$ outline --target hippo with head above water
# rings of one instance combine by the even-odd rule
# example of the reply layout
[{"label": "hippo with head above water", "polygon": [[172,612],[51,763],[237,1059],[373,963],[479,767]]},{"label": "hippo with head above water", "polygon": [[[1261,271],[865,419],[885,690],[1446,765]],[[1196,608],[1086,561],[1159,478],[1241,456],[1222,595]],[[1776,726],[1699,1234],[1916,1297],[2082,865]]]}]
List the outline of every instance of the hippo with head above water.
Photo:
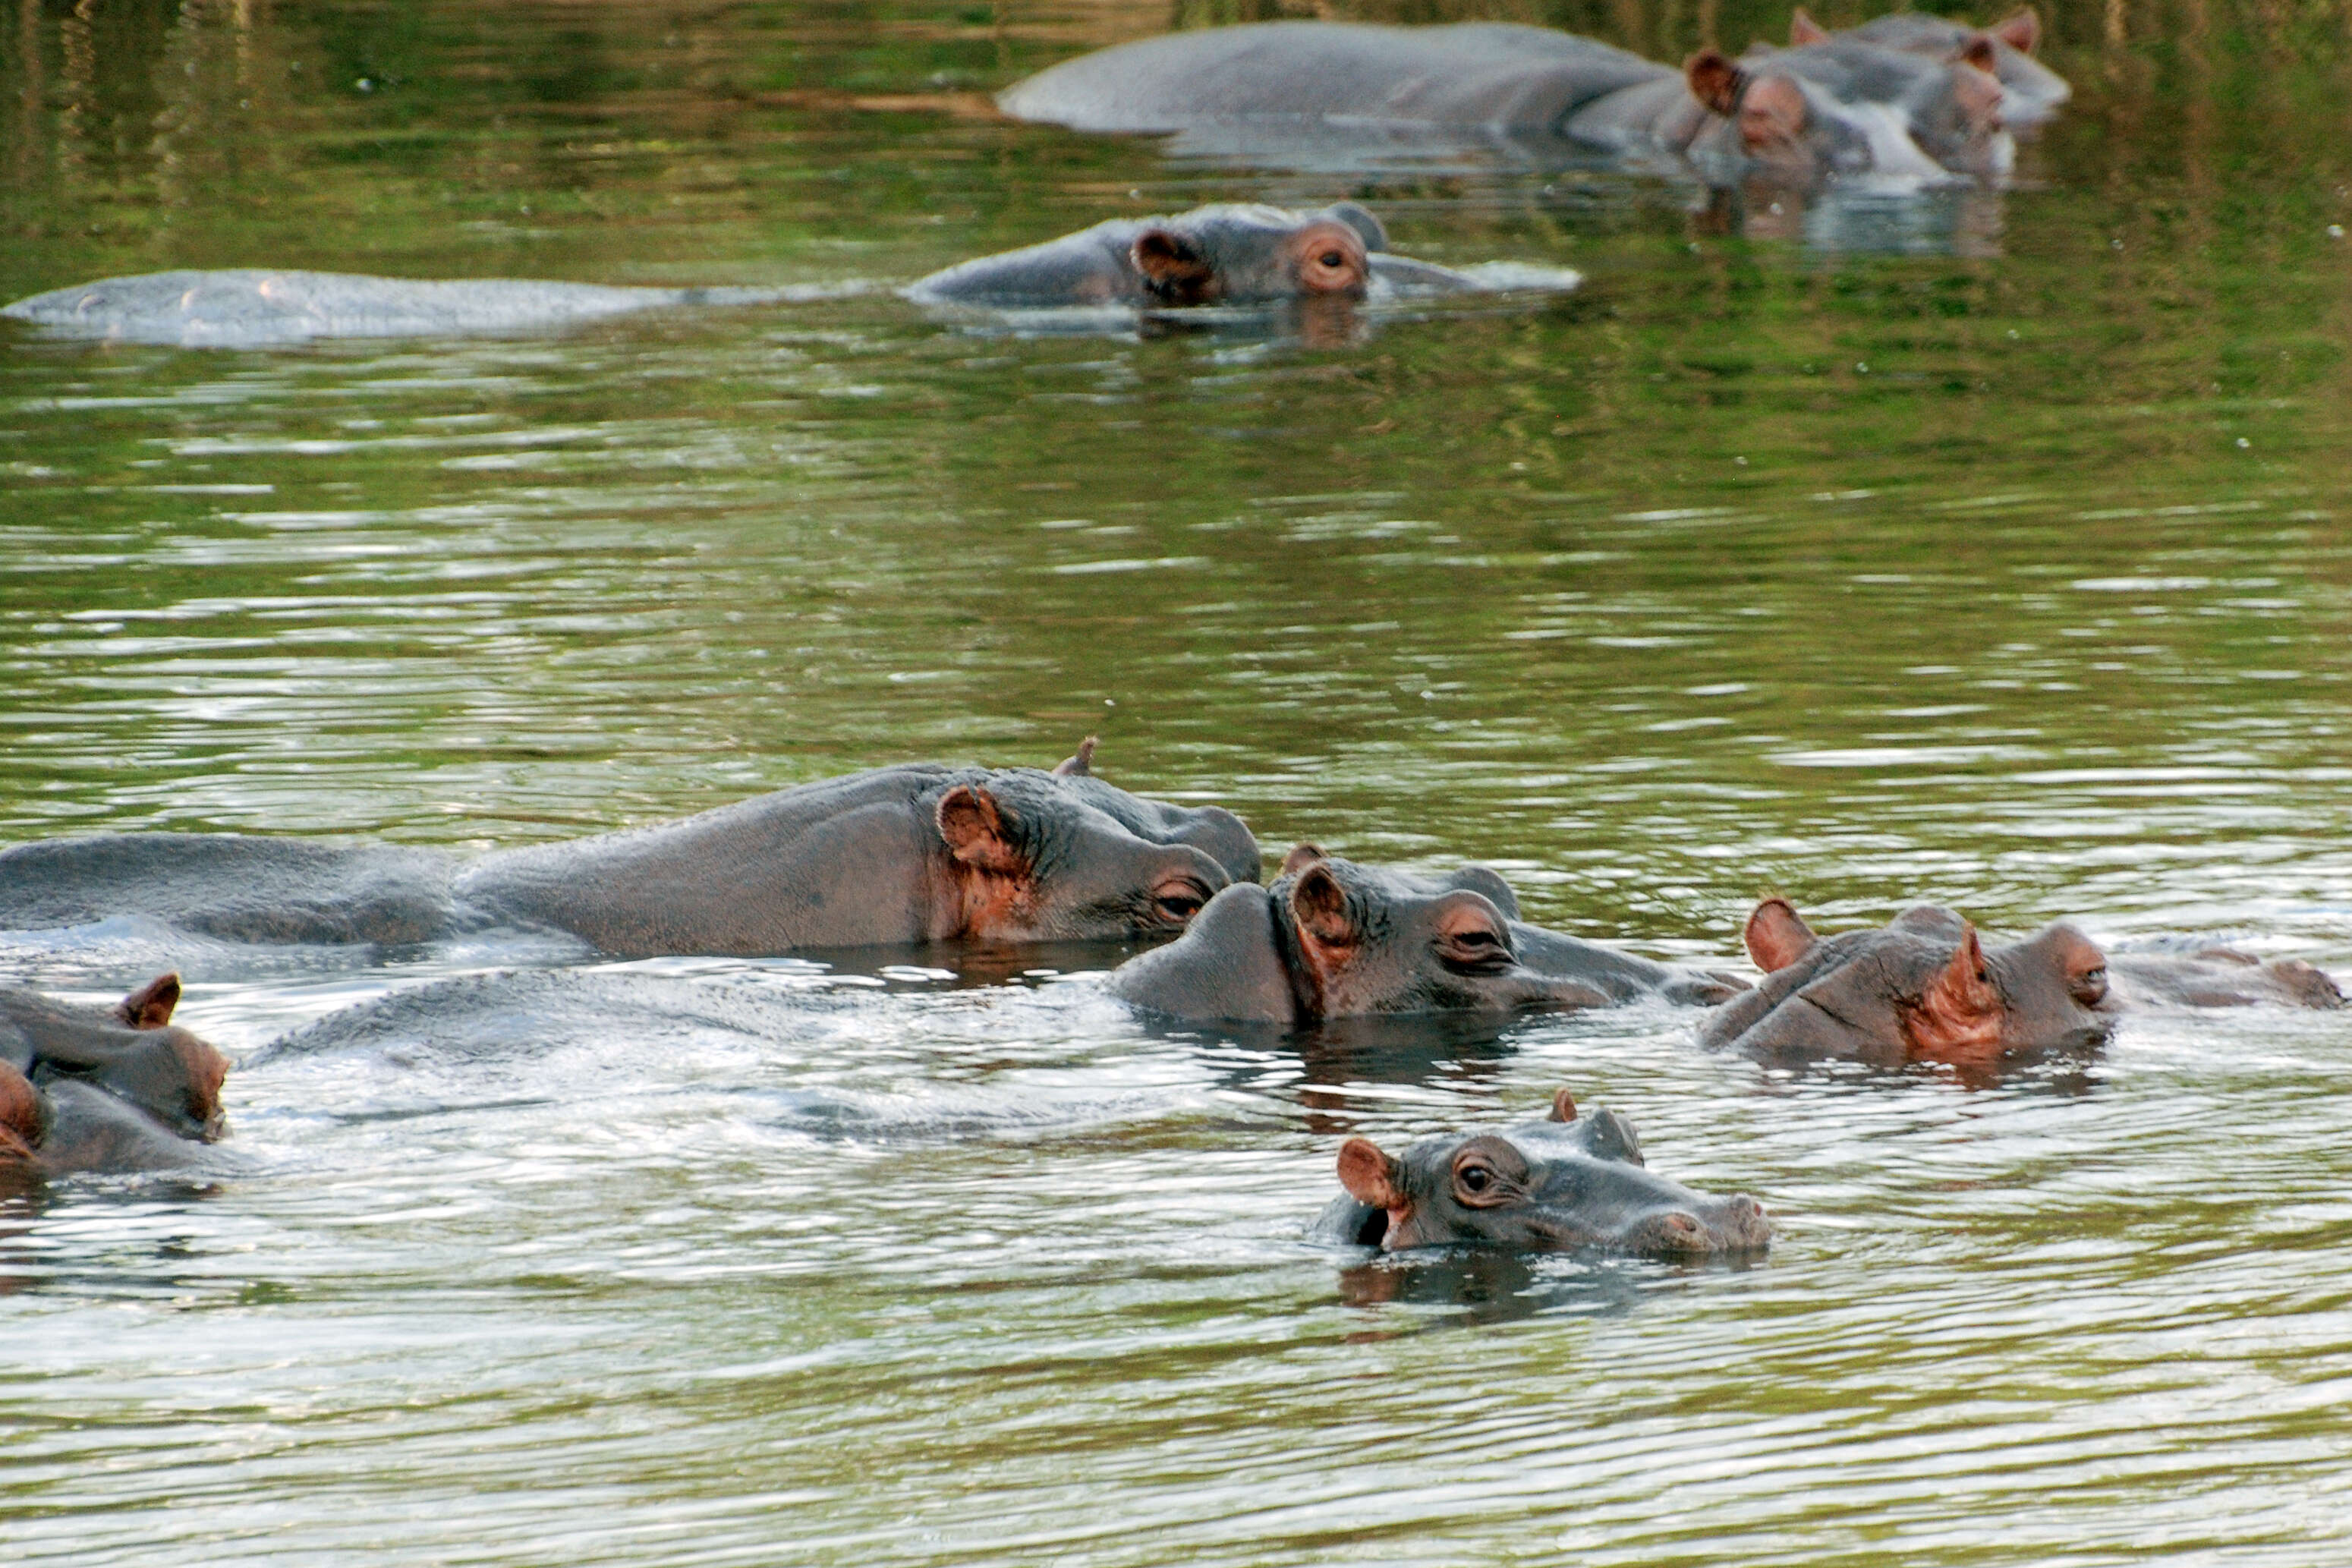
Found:
[{"label": "hippo with head above water", "polygon": [[1560,1089],[1548,1117],[1501,1130],[1423,1139],[1394,1157],[1362,1137],[1348,1139],[1337,1159],[1345,1195],[1333,1201],[1314,1226],[1319,1237],[1393,1251],[1452,1244],[1483,1244],[1526,1249],[1602,1248],[1636,1254],[1685,1258],[1762,1253],[1769,1245],[1770,1224],[1764,1208],[1749,1196],[1713,1197],[1648,1172],[1631,1124],[1606,1109],[1580,1116],[1567,1089]]},{"label": "hippo with head above water", "polygon": [[1099,51],[1051,68],[1003,91],[998,102],[1009,114],[1094,131],[1164,133],[1202,125],[1267,127],[1277,145],[1282,126],[1309,122],[1372,138],[1413,126],[1517,133],[1621,154],[1660,153],[1685,159],[1709,179],[1731,183],[1753,175],[1796,185],[1870,174],[1922,181],[2005,174],[2011,153],[1999,120],[2000,84],[1975,67],[1841,38],[1738,63],[1710,48],[1693,57],[1680,72],[1588,38],[1538,27],[1486,22],[1411,28],[1339,23],[1273,22],[1171,34]]},{"label": "hippo with head above water", "polygon": [[2073,925],[2056,922],[2027,940],[1987,949],[1969,922],[1950,910],[1916,907],[1884,927],[1817,937],[1786,899],[1759,902],[1746,922],[1744,942],[1765,978],[1710,1016],[1700,1031],[1703,1043],[1776,1057],[1850,1058],[1889,1067],[1917,1059],[1982,1068],[2014,1054],[2085,1047],[2105,1041],[2129,1003],[2225,1005],[2266,1001],[2327,1008],[2344,1000],[2328,976],[2296,960],[2263,962],[2225,948],[2109,955]]},{"label": "hippo with head above water", "polygon": [[227,940],[267,942],[412,942],[496,922],[556,929],[616,955],[781,953],[797,949],[887,944],[1153,939],[1176,934],[1222,889],[1258,876],[1258,847],[1244,824],[1227,811],[1144,800],[1089,776],[1090,745],[1053,772],[904,764],[803,785],[668,824],[462,860],[430,850],[187,834],[108,836],[35,843],[0,851],[0,928],[48,928],[135,913]]},{"label": "hippo with head above water", "polygon": [[2002,123],[2012,131],[2024,130],[2050,118],[2073,92],[2064,79],[2032,57],[2042,36],[2039,17],[2032,7],[2022,7],[2000,22],[1979,30],[1955,20],[1919,11],[1897,11],[1840,33],[1826,29],[1800,6],[1791,16],[1790,46],[1803,47],[1849,38],[1882,48],[1920,55],[1944,63],[1965,63],[1991,73],[2003,91],[1999,106]]},{"label": "hippo with head above water", "polygon": [[196,1145],[216,1139],[222,1129],[218,1093],[229,1065],[217,1049],[169,1022],[180,994],[179,976],[166,973],[132,992],[110,1010],[74,1006],[25,988],[0,985],[0,1171],[48,1174],[167,1168],[194,1163]]},{"label": "hippo with head above water", "polygon": [[1108,978],[1112,993],[1139,1006],[1177,1017],[1299,1025],[1339,1017],[1458,1011],[1499,1013],[1605,1006],[1651,994],[1696,1004],[1716,1002],[1739,989],[1738,982],[1675,969],[1524,923],[1508,883],[1490,868],[1470,865],[1436,878],[1360,865],[1301,844],[1286,859],[1281,877],[1269,888],[1234,887],[1217,895],[1179,942],[1128,961]]},{"label": "hippo with head above water", "polygon": [[1387,253],[1386,233],[1373,214],[1352,201],[1318,211],[1298,212],[1265,205],[1209,205],[1175,216],[1110,220],[1051,242],[962,263],[919,280],[906,291],[919,302],[1021,307],[1123,305],[1151,308],[1272,302],[1324,298],[1363,299],[1373,293],[1469,291],[1481,286],[1467,275]]}]

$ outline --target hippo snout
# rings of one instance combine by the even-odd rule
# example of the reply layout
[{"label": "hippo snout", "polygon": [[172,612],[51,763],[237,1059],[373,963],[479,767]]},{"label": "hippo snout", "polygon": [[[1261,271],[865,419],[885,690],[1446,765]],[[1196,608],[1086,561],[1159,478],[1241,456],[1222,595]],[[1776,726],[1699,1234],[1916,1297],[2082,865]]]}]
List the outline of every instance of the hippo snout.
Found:
[{"label": "hippo snout", "polygon": [[1687,1208],[1668,1209],[1644,1217],[1620,1236],[1620,1246],[1629,1251],[1666,1257],[1693,1258],[1759,1252],[1769,1247],[1770,1223],[1763,1205],[1748,1194],[1738,1194],[1717,1204],[1707,1215]]}]

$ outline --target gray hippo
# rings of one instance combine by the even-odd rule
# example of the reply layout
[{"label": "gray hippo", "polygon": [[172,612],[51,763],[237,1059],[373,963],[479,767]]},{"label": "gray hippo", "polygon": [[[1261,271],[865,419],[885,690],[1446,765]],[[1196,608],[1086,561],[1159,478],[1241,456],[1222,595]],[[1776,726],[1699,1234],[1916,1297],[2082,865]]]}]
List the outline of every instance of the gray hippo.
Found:
[{"label": "gray hippo", "polygon": [[1547,1117],[1501,1130],[1426,1138],[1393,1157],[1364,1137],[1349,1138],[1339,1152],[1338,1173],[1346,1194],[1333,1201],[1313,1227],[1318,1239],[1378,1247],[1386,1252],[1464,1243],[1529,1249],[1601,1248],[1643,1255],[1686,1258],[1759,1253],[1770,1244],[1767,1211],[1750,1196],[1713,1197],[1648,1172],[1632,1125],[1607,1109],[1580,1116],[1567,1089],[1560,1089]]},{"label": "gray hippo", "polygon": [[210,1045],[169,1022],[181,993],[178,975],[166,973],[132,992],[110,1011],[72,1005],[23,987],[0,986],[0,1171],[40,1176],[81,1172],[128,1172],[188,1165],[223,1130],[218,1093],[230,1064]]},{"label": "gray hippo", "polygon": [[1897,11],[1839,33],[1823,27],[1801,6],[1792,15],[1789,40],[1792,47],[1825,44],[1843,37],[1950,63],[1967,63],[1993,75],[2003,90],[1999,108],[2003,124],[2013,132],[2028,129],[2046,121],[2073,95],[2070,83],[2032,56],[2042,37],[2038,15],[2029,6],[1982,30],[1923,11]]},{"label": "gray hippo", "polygon": [[1298,1025],[1364,1016],[1574,1009],[1621,1004],[1648,994],[1700,1005],[1718,1001],[1742,988],[1738,982],[1670,967],[1524,923],[1508,883],[1490,868],[1470,865],[1436,878],[1353,863],[1302,844],[1286,857],[1280,878],[1271,887],[1236,886],[1219,892],[1179,942],[1129,960],[1108,981],[1111,993],[1139,1007],[1178,1018]]},{"label": "gray hippo", "polygon": [[600,319],[669,308],[771,303],[794,296],[790,290],[718,288],[640,288],[513,279],[420,280],[312,271],[248,269],[184,270],[106,279],[42,293],[0,308],[0,316],[28,323],[53,335],[187,347],[261,348],[326,339],[469,336],[561,329]]},{"label": "gray hippo", "polygon": [[905,763],[788,789],[667,824],[461,860],[436,850],[212,835],[113,835],[37,842],[0,851],[0,928],[47,928],[144,914],[205,935],[249,942],[411,942],[489,923],[554,928],[614,955],[772,954],[801,949],[894,944],[1154,939],[1177,934],[1220,889],[1259,875],[1258,847],[1241,819],[1216,806],[1187,807],[1139,798],[1090,776],[1091,745],[1051,772]]},{"label": "gray hippo", "polygon": [[2014,1054],[2086,1047],[2105,1041],[2130,1005],[2228,1005],[2266,1001],[2316,1007],[2340,1007],[2344,998],[2326,974],[2297,960],[2262,961],[2227,948],[2206,945],[2182,951],[2108,954],[2074,926],[2061,921],[2021,942],[1987,949],[1969,922],[1951,910],[1916,907],[1885,926],[1817,938],[1788,900],[1760,901],[1747,921],[1743,941],[1764,977],[1756,988],[1730,1000],[1702,1025],[1702,1043],[1774,1057],[1850,1058],[1885,1067],[1928,1060],[1979,1069]]},{"label": "gray hippo", "polygon": [[1779,51],[1741,64],[1708,48],[1676,70],[1588,38],[1516,24],[1474,23],[1412,28],[1337,23],[1276,22],[1176,33],[1108,48],[1049,68],[999,94],[1006,113],[1094,132],[1168,132],[1203,124],[1280,126],[1311,121],[1374,137],[1400,126],[1452,127],[1525,133],[1612,153],[1675,155],[1720,184],[1754,174],[1792,184],[1870,174],[1917,180],[2006,174],[2012,150],[1999,122],[2000,84],[1975,68],[1843,38]]},{"label": "gray hippo", "polygon": [[919,280],[905,292],[917,302],[1028,307],[1119,305],[1157,308],[1226,303],[1245,304],[1324,298],[1363,299],[1375,293],[1472,291],[1483,286],[1464,273],[1389,254],[1385,231],[1374,215],[1352,202],[1306,213],[1263,205],[1212,205],[1173,216],[1110,220],[1049,242],[962,263]]}]

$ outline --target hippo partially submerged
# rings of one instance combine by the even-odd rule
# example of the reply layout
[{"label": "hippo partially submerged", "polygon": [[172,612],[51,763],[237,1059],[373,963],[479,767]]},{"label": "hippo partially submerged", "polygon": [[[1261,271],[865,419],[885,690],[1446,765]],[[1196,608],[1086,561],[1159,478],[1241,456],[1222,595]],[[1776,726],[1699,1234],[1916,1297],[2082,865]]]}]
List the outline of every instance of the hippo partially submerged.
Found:
[{"label": "hippo partially submerged", "polygon": [[897,944],[1153,939],[1178,933],[1218,891],[1258,876],[1257,844],[1232,813],[1142,799],[1089,775],[1090,745],[1053,772],[903,764],[803,785],[659,826],[462,860],[433,850],[209,835],[104,836],[33,843],[0,851],[0,927],[47,929],[128,914],[150,916],[205,935],[251,942],[411,942],[494,923],[565,931],[614,955],[782,953],[800,949]]},{"label": "hippo partially submerged", "polygon": [[42,1175],[169,1168],[192,1163],[223,1129],[218,1094],[229,1063],[214,1047],[168,1022],[180,996],[180,978],[168,973],[132,992],[110,1011],[72,1005],[28,989],[0,985],[0,1171]]},{"label": "hippo partially submerged", "polygon": [[1332,1202],[1314,1226],[1319,1237],[1392,1251],[1465,1243],[1549,1251],[1591,1247],[1652,1256],[1698,1258],[1761,1253],[1770,1243],[1767,1211],[1750,1196],[1713,1197],[1648,1172],[1632,1125],[1607,1109],[1580,1116],[1568,1089],[1560,1089],[1548,1116],[1501,1130],[1425,1138],[1394,1157],[1364,1137],[1349,1138],[1338,1155],[1338,1173],[1347,1194]]},{"label": "hippo partially submerged", "polygon": [[1352,202],[1300,213],[1266,205],[1209,205],[1175,216],[1110,220],[1047,243],[961,263],[919,280],[906,292],[918,302],[1026,307],[1121,305],[1150,308],[1260,303],[1332,298],[1360,300],[1378,293],[1474,291],[1483,286],[1468,275],[1388,253],[1386,233],[1372,213]]},{"label": "hippo partially submerged", "polygon": [[1885,1067],[1920,1060],[1984,1068],[2010,1055],[2085,1047],[2104,1042],[2131,1003],[2227,1005],[2266,1000],[2305,1006],[2340,1007],[2344,999],[2327,975],[2296,960],[2263,961],[2219,946],[2109,955],[2075,927],[2061,921],[2021,942],[1987,949],[1971,924],[1951,910],[1916,907],[1885,926],[1818,938],[1786,899],[1760,901],[1747,921],[1743,941],[1764,977],[1755,989],[1732,999],[1702,1025],[1702,1042],[1770,1057],[1849,1058]]},{"label": "hippo partially submerged", "polygon": [[1009,114],[1097,132],[1170,132],[1202,126],[1264,128],[1268,146],[1279,148],[1301,123],[1370,142],[1412,127],[1474,131],[1625,155],[1667,154],[1719,184],[1756,175],[1797,185],[1864,174],[1923,181],[2006,174],[2011,152],[2000,122],[2000,85],[1975,66],[1840,37],[1737,63],[1713,48],[1699,52],[1679,71],[1588,38],[1538,27],[1489,22],[1409,28],[1345,23],[1272,22],[1176,33],[1109,48],[1056,65],[1004,90],[998,102]]},{"label": "hippo partially submerged", "polygon": [[2028,130],[2051,117],[2073,95],[2070,83],[2033,57],[2042,35],[2038,15],[2029,5],[1982,30],[1926,11],[1896,11],[1841,33],[1825,28],[1800,6],[1792,15],[1789,40],[1792,47],[1822,44],[1843,38],[1922,56],[1945,63],[1969,63],[1993,75],[2003,90],[1999,107],[2003,125],[2013,131]]},{"label": "hippo partially submerged", "polygon": [[1219,893],[1179,942],[1128,961],[1108,977],[1112,993],[1142,1008],[1181,1018],[1299,1025],[1339,1017],[1447,1012],[1506,1013],[1610,1005],[1650,994],[1698,1004],[1717,1002],[1740,989],[1737,981],[1680,970],[1524,923],[1509,885],[1490,868],[1470,865],[1438,878],[1357,864],[1301,844],[1286,858],[1281,877],[1269,888],[1240,885]]}]

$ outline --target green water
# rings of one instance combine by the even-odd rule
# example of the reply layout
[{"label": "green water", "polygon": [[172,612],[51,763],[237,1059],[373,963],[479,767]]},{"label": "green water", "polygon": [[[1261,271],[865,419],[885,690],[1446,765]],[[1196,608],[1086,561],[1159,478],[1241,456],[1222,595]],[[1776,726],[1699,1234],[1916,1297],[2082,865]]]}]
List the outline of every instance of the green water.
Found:
[{"label": "green water", "polygon": [[[1363,858],[1502,865],[1538,920],[1647,951],[1731,961],[1748,902],[1771,889],[1834,927],[1933,899],[2007,932],[2066,914],[2109,941],[2197,930],[2352,969],[2352,769],[2345,762],[2352,408],[2352,43],[2335,6],[2064,5],[2046,54],[2078,89],[2005,192],[1927,198],[1859,224],[1606,174],[1465,167],[1341,176],[1165,162],[1152,147],[988,119],[986,92],[1084,47],[1242,13],[1156,6],[242,5],[23,4],[0,29],[0,299],[143,269],[254,265],[605,282],[851,285],[803,305],[644,318],[551,336],[231,353],[74,345],[0,326],[0,838],[155,827],[355,833],[463,848],[651,821],[848,768],[927,756],[1045,764],[1096,731],[1105,776]],[[809,996],[772,1037],[562,1026],[566,1055],[492,1083],[261,1065],[226,1090],[245,1173],[200,1193],[89,1182],[0,1205],[0,1547],[77,1562],[2335,1563],[2352,1543],[2347,1028],[2337,1016],[2265,1011],[2140,1017],[2096,1060],[1976,1089],[1929,1077],[1790,1079],[1696,1049],[1688,1013],[1635,1008],[1370,1058],[1155,1035],[1085,983],[957,990],[913,971],[852,984],[797,964],[676,964],[662,974]],[[1023,335],[928,318],[889,290],[937,267],[1126,213],[1348,195],[1375,206],[1408,255],[1578,268],[1584,289],[1370,317],[1345,331]],[[1766,1201],[1780,1229],[1769,1262],[1738,1273],[1561,1258],[1382,1271],[1302,1241],[1347,1131],[1389,1142],[1538,1106],[1559,1082],[1633,1119],[1659,1171]],[[513,953],[268,966],[121,934],[0,944],[8,976],[94,997],[176,962],[191,1023],[236,1055],[340,1005]],[[1353,13],[1547,20],[1667,57],[1782,31],[1783,9],[1600,6]]]}]

